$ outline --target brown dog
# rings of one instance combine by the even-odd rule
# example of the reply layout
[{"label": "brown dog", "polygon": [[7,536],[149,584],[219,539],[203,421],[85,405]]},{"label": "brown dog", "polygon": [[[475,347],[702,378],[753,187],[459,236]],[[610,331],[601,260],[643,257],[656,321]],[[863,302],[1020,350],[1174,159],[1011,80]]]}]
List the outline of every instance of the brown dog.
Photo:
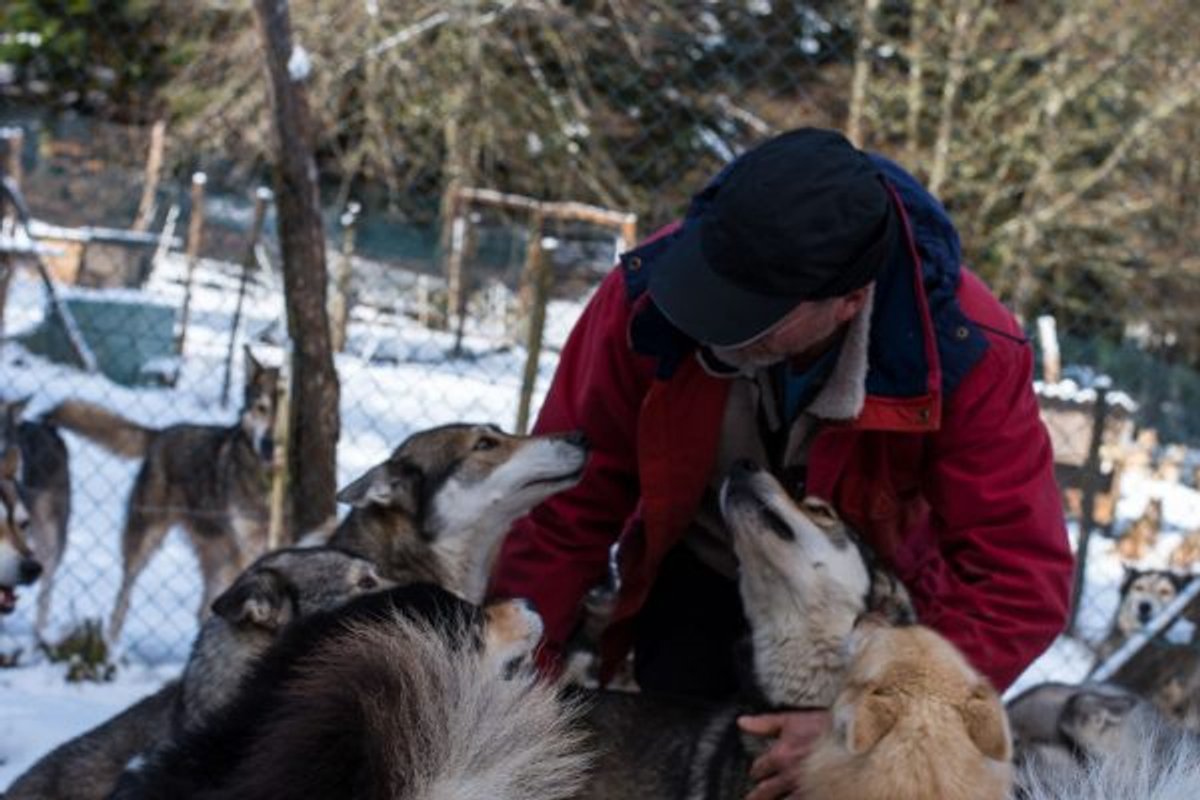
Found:
[{"label": "brown dog", "polygon": [[858,623],[850,641],[851,665],[833,708],[833,727],[818,743],[805,765],[803,796],[808,800],[1005,800],[1011,785],[1012,741],[1003,707],[992,685],[972,668],[958,650],[931,629],[921,626],[889,627],[868,616]]},{"label": "brown dog", "polygon": [[1141,515],[1120,538],[1116,546],[1121,558],[1128,561],[1142,560],[1155,545],[1162,525],[1162,498],[1151,498]]}]

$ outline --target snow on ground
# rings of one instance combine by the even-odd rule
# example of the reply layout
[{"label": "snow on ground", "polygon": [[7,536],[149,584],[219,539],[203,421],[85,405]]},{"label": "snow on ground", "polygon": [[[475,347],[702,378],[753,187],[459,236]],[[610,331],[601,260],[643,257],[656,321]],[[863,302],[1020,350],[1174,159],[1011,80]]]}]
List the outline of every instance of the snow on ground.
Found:
[{"label": "snow on ground", "polygon": [[[348,351],[336,358],[341,384],[342,435],[338,452],[339,481],[345,484],[376,463],[411,432],[435,424],[466,419],[513,427],[525,350],[506,344],[496,317],[467,325],[463,358],[447,359],[454,338],[411,320],[416,281],[397,280],[396,314],[358,307],[351,321]],[[0,671],[0,786],[5,786],[48,749],[104,720],[179,672],[196,629],[195,612],[200,589],[195,561],[183,536],[175,532],[139,579],[118,657],[121,667],[113,684],[67,685],[60,668],[32,653],[32,601],[35,593],[25,590],[17,613],[0,621],[0,654],[23,648],[22,667]],[[29,414],[37,414],[68,398],[90,399],[157,428],[180,421],[228,424],[235,420],[241,377],[239,338],[229,408],[220,406],[220,392],[237,282],[234,277],[203,261],[196,274],[186,358],[176,388],[127,388],[36,357],[10,342],[0,354],[0,395],[7,399],[32,394]],[[119,459],[68,433],[73,484],[70,535],[65,559],[56,581],[50,638],[54,639],[83,619],[106,617],[120,576],[118,542],[124,504],[137,464]],[[1183,486],[1140,479],[1123,481],[1116,531],[1138,517],[1152,495],[1163,498],[1165,532],[1144,566],[1162,566],[1180,535],[1200,525],[1200,493]],[[1114,611],[1122,569],[1108,538],[1093,537],[1079,629],[1087,642],[1102,639]],[[282,302],[277,291],[253,284],[243,312],[242,338],[250,337],[257,357],[267,363],[281,363]],[[1063,637],[1020,678],[1013,691],[1045,679],[1072,681],[1083,678],[1093,662],[1089,649],[1077,639]],[[541,358],[535,410],[557,362],[557,349],[579,312],[579,303],[555,302],[549,310],[547,348]],[[183,259],[172,256],[153,276],[144,293],[105,292],[105,299],[152,298],[178,308],[182,301]],[[8,330],[17,331],[35,324],[43,317],[40,285],[22,276],[14,282],[8,305]],[[485,303],[496,307],[495,292]]]}]

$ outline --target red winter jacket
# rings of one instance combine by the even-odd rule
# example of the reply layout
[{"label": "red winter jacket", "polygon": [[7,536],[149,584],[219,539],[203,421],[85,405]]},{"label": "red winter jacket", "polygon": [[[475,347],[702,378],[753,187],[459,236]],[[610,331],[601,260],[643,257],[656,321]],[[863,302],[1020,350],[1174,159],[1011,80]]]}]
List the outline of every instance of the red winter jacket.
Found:
[{"label": "red winter jacket", "polygon": [[[920,619],[953,641],[1001,691],[1059,634],[1066,618],[1072,566],[1049,444],[1032,391],[1032,352],[1014,319],[975,276],[959,267],[957,239],[939,206],[905,174],[889,171],[894,199],[904,218],[908,253],[876,283],[866,400],[860,416],[851,423],[826,423],[815,435],[808,454],[807,491],[828,501],[894,569],[912,594]],[[541,505],[515,525],[504,546],[493,583],[493,594],[529,597],[544,616],[548,653],[558,655],[575,624],[582,595],[606,577],[608,549],[620,537],[621,592],[602,650],[610,667],[630,647],[632,625],[666,553],[680,540],[694,516],[714,463],[729,380],[705,373],[694,356],[694,346],[666,323],[645,294],[646,275],[679,226],[672,226],[631,252],[603,282],[570,336],[534,430],[544,432],[583,429],[594,449],[581,484]]]}]

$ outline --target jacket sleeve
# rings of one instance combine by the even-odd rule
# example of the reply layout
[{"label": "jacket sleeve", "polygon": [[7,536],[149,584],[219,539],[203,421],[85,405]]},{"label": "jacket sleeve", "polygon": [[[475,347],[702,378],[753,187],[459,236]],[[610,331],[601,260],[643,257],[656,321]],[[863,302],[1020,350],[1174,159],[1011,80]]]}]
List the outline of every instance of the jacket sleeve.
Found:
[{"label": "jacket sleeve", "polygon": [[921,620],[949,638],[1003,692],[1063,629],[1068,610],[1073,560],[1066,533],[1048,434],[1042,424],[1032,385],[1032,348],[1005,335],[992,335],[989,351],[949,398],[926,465],[926,496],[931,508],[926,529],[912,537],[903,581],[910,587]]},{"label": "jacket sleeve", "polygon": [[550,388],[535,425],[534,432],[584,431],[590,444],[589,460],[579,485],[549,499],[515,524],[501,551],[491,588],[492,596],[524,597],[532,601],[544,620],[545,628],[544,657],[556,659],[576,622],[581,599],[591,587],[607,579],[608,552],[635,507],[638,496],[635,437],[640,403],[652,377],[649,360],[633,354],[627,342],[630,306],[621,269],[617,268],[603,281],[568,338]]}]

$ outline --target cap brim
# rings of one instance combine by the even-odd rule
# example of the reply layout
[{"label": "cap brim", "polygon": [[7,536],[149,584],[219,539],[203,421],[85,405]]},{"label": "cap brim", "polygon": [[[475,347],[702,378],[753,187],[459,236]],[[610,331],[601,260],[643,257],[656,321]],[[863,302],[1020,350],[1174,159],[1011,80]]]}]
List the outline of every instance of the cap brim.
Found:
[{"label": "cap brim", "polygon": [[715,272],[705,258],[701,246],[700,226],[692,223],[653,264],[648,290],[655,304],[675,327],[702,344],[723,347],[735,347],[749,342],[760,336],[787,315],[800,301],[792,297],[760,294],[742,288]]}]

